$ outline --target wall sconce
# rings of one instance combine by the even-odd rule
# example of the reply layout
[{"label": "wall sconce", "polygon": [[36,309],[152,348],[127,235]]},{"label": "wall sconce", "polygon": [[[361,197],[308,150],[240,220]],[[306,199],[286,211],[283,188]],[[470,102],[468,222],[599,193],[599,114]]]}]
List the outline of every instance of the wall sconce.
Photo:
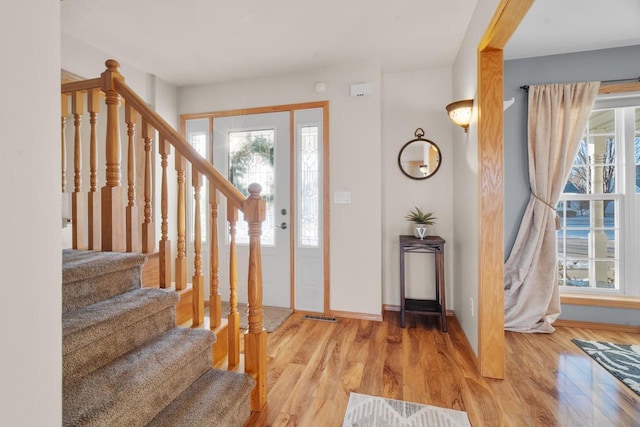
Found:
[{"label": "wall sconce", "polygon": [[454,102],[446,106],[446,109],[448,113],[450,118],[456,125],[460,126],[464,129],[465,133],[468,132],[468,128],[470,123],[473,104],[473,99],[466,100],[462,100]]}]

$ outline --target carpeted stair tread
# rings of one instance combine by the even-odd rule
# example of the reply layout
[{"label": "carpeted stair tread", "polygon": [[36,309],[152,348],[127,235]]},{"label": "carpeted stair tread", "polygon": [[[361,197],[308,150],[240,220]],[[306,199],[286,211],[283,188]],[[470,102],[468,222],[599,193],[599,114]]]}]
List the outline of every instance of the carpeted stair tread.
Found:
[{"label": "carpeted stair tread", "polygon": [[107,299],[141,287],[141,270],[146,258],[143,254],[128,253],[64,250],[62,272],[63,279],[62,292],[62,309],[63,313]]},{"label": "carpeted stair tread", "polygon": [[128,353],[111,363],[87,375],[75,384],[63,389],[63,426],[78,426],[143,425],[147,423],[198,378],[211,368],[211,346],[215,340],[215,335],[208,330],[178,328],[174,328],[140,347]]},{"label": "carpeted stair tread", "polygon": [[149,423],[147,427],[202,427],[206,426],[235,427],[242,427],[250,414],[250,399],[252,390],[255,386],[255,381],[251,376],[241,373],[212,369],[202,376],[178,397]]},{"label": "carpeted stair tread", "polygon": [[119,330],[125,329],[129,326],[164,309],[172,307],[180,300],[175,292],[152,288],[140,288],[103,301],[68,312],[63,314],[62,319],[63,345],[63,356],[78,348],[97,341]]},{"label": "carpeted stair tread", "polygon": [[176,292],[145,288],[132,291],[98,303],[65,313],[63,317],[63,386],[68,386],[76,382],[83,376],[105,365],[159,335],[175,327],[175,305],[178,299]]},{"label": "carpeted stair tread", "polygon": [[102,275],[143,265],[147,258],[143,254],[135,253],[107,252],[77,250],[65,249],[63,252],[63,268],[62,266],[63,285],[69,283],[100,275]]},{"label": "carpeted stair tread", "polygon": [[243,426],[250,415],[250,397],[256,381],[245,374],[212,370],[212,345],[216,339],[213,333],[205,329],[180,328],[175,326],[178,294],[172,291],[141,287],[141,273],[146,257],[140,254],[67,250],[63,253],[62,318],[63,340],[63,426],[143,426],[149,424],[159,426]]}]

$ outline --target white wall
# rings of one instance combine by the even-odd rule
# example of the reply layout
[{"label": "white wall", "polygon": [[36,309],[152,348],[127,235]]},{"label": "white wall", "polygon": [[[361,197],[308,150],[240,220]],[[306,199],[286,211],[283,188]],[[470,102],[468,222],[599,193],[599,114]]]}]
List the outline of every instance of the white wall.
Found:
[{"label": "white wall", "polygon": [[[416,206],[426,211],[433,211],[437,219],[436,223],[428,233],[442,236],[447,242],[445,246],[445,277],[447,300],[447,307],[454,308],[454,279],[452,242],[453,238],[453,178],[452,127],[444,107],[451,102],[451,67],[383,75],[382,110],[382,178],[383,220],[383,304],[400,305],[399,274],[399,251],[398,234],[412,234],[411,225],[404,217]],[[404,144],[415,137],[414,132],[419,127],[425,130],[425,137],[436,143],[441,151],[442,163],[435,175],[423,181],[413,180],[403,175],[398,166],[398,153]],[[422,254],[406,254],[406,285],[407,295],[413,298],[434,298],[435,284],[433,256]]]},{"label": "white wall", "polygon": [[[305,73],[224,84],[215,84],[183,87],[179,88],[179,113],[184,114],[325,100],[330,101],[330,192],[351,191],[351,205],[340,205],[330,204],[331,275],[330,304],[332,310],[381,315],[381,259],[381,166],[381,77],[379,65],[362,65],[350,67],[317,70]],[[349,97],[349,85],[369,81],[372,85],[372,96],[360,98]],[[313,84],[322,80],[327,86],[327,91],[320,94],[315,93]]]},{"label": "white wall", "polygon": [[4,98],[0,115],[0,139],[4,161],[0,173],[0,192],[3,198],[3,206],[0,210],[0,231],[3,241],[0,251],[4,302],[0,315],[0,338],[3,343],[0,355],[0,404],[2,424],[14,426],[59,426],[62,418],[61,409],[62,368],[61,347],[61,258],[59,229],[60,225],[60,149],[56,135],[60,135],[59,90],[60,76],[59,1],[37,0],[29,2],[1,2],[0,7],[0,54],[4,61],[0,90]]},{"label": "white wall", "polygon": [[[106,52],[86,43],[82,40],[61,31],[60,37],[61,41],[61,68],[87,79],[99,77],[101,73],[105,71],[105,60],[112,59],[118,60],[117,53]],[[136,91],[143,99],[151,104],[153,95],[152,82],[152,77],[145,72],[120,61],[120,72],[125,78],[126,84]]]},{"label": "white wall", "polygon": [[[120,71],[129,86],[174,128],[178,129],[177,98],[177,86],[120,61]],[[105,52],[63,32],[61,36],[62,46],[61,65],[63,69],[88,79],[99,77],[105,69],[105,61],[112,58],[117,60],[117,54]],[[157,138],[154,138],[152,154],[154,161],[153,169],[154,179],[154,194],[159,195],[154,198],[152,213],[156,230],[156,242],[160,237],[160,203],[159,192],[161,181],[160,157],[157,153]],[[106,106],[101,102],[97,125],[98,141],[98,188],[103,187],[105,178],[104,141]],[[82,177],[82,190],[89,191],[89,116],[86,112],[82,120],[82,148],[83,152]],[[67,119],[67,192],[73,191],[73,138],[74,132],[72,116]],[[126,166],[127,162],[127,130],[124,121],[124,111],[121,107],[120,117],[122,185],[127,186]],[[168,176],[168,191],[171,205],[174,198],[176,184],[173,155],[169,157]],[[138,169],[136,178],[137,184],[137,201],[139,209],[139,220],[143,221],[143,172]],[[63,247],[70,247],[71,226],[62,230]],[[170,236],[175,236],[175,222],[170,222],[169,231]],[[143,152],[140,150],[136,152],[138,163],[142,160]],[[136,131],[139,140],[141,127],[137,126]]]},{"label": "white wall", "polygon": [[[174,85],[154,76],[153,81],[153,96],[152,103],[154,110],[170,124],[174,129],[179,130],[178,112],[177,108],[178,102],[178,88]],[[160,240],[161,236],[161,200],[160,195],[162,180],[161,158],[158,153],[157,143],[154,147],[155,164],[154,167],[154,192],[157,196],[154,199],[153,214],[156,233],[156,242]],[[175,160],[174,156],[175,150],[171,149],[168,158],[167,179],[168,207],[176,207],[177,189],[177,181],[175,169]],[[172,254],[177,254],[176,244],[177,226],[177,222],[174,220],[168,222],[168,233],[172,246]],[[169,218],[175,218],[175,212],[169,212]],[[154,249],[158,250],[157,242]]]},{"label": "white wall", "polygon": [[[478,284],[479,227],[478,220],[478,160],[477,129],[474,120],[467,135],[456,125],[453,134],[454,174],[453,178],[454,194],[453,208],[454,216],[453,262],[456,270],[456,285],[454,293],[455,302],[454,307],[456,315],[476,354],[478,347],[478,320],[477,316]],[[489,23],[500,0],[479,0],[477,4],[460,49],[453,66],[453,100],[476,98],[477,88],[477,46]],[[474,315],[471,314],[470,299],[474,301]]]}]

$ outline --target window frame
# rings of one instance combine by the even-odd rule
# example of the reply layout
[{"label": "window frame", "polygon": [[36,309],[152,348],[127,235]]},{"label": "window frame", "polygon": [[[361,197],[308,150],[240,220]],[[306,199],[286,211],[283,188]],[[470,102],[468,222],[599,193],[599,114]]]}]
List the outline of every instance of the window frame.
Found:
[{"label": "window frame", "polygon": [[[616,274],[617,289],[595,288],[585,288],[560,285],[560,291],[563,297],[563,303],[578,303],[582,305],[606,305],[608,300],[617,305],[626,298],[637,306],[640,295],[640,285],[636,279],[640,274],[640,264],[636,261],[640,252],[640,193],[636,192],[636,175],[635,140],[640,134],[640,124],[636,125],[636,111],[640,111],[640,93],[636,98],[637,102],[629,103],[629,96],[623,97],[598,97],[607,104],[599,107],[597,102],[593,112],[609,109],[614,109],[615,161],[616,191],[612,193],[588,194],[561,193],[558,203],[559,207],[561,202],[593,200],[611,200],[616,203],[614,228],[616,242],[615,259],[618,263]],[[558,265],[563,257],[558,252]],[[586,128],[585,133],[586,138],[591,136]],[[564,222],[562,229],[566,230],[563,217],[559,219]],[[593,275],[590,264],[589,277]],[[621,100],[620,104],[616,105],[617,98]],[[591,265],[590,253],[587,257]]]}]

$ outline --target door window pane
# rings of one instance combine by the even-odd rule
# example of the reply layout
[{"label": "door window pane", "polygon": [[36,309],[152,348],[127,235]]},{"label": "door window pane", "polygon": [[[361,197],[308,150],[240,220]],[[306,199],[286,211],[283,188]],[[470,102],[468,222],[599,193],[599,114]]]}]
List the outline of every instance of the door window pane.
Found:
[{"label": "door window pane", "polygon": [[[262,226],[261,244],[266,245],[274,245],[274,215],[275,211],[274,196],[274,182],[275,178],[274,169],[274,146],[275,132],[273,128],[265,130],[256,130],[237,132],[230,132],[228,136],[229,146],[229,181],[248,198],[249,194],[248,188],[251,183],[259,183],[262,188],[261,194],[266,203],[266,216]],[[249,243],[248,225],[244,219],[242,212],[240,212],[237,228],[236,241],[240,243]]]},{"label": "door window pane", "polygon": [[306,126],[300,128],[300,133],[299,137],[300,145],[300,194],[298,199],[299,213],[298,217],[299,221],[298,242],[301,247],[319,247],[319,199],[320,195],[319,172],[319,153],[318,126]]}]

